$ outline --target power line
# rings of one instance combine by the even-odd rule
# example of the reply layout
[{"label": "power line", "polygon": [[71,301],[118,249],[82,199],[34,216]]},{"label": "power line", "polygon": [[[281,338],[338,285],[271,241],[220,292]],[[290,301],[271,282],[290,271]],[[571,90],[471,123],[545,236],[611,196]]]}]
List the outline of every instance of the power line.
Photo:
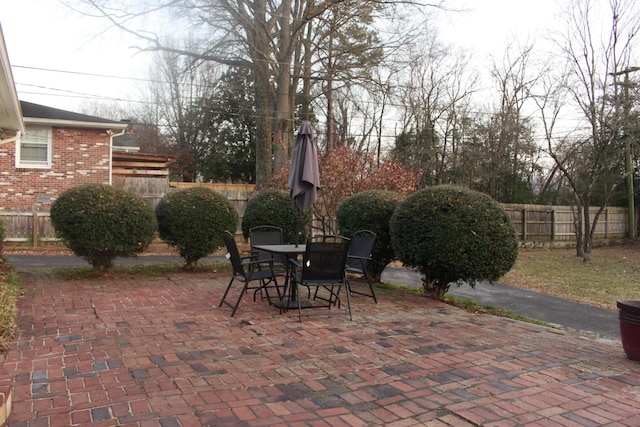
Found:
[{"label": "power line", "polygon": [[[49,93],[20,91],[20,93],[26,94],[46,96],[68,97],[101,101],[123,102],[134,104],[140,104],[152,106],[160,104],[157,102],[153,102],[87,93],[64,89],[18,82],[17,85],[26,86],[61,93]],[[120,76],[65,70],[60,70],[38,67],[15,65],[13,67],[38,71],[50,72],[91,77],[105,78],[152,83],[161,83],[168,84],[168,82],[150,79]],[[496,113],[489,111],[468,111],[468,114],[475,115],[492,115]],[[239,116],[246,114],[240,113],[234,113],[219,109],[211,109],[213,112]],[[390,106],[396,108],[401,108],[405,106],[397,103],[386,103]],[[373,101],[363,99],[359,101],[362,104],[374,104],[376,101]],[[394,128],[396,123],[402,121],[399,119],[385,119],[392,121]],[[544,137],[536,137],[536,141],[545,141]],[[397,134],[384,136],[386,138],[395,138]],[[170,106],[170,103],[162,103],[166,106]],[[258,116],[253,114],[254,118]],[[185,85],[190,83],[184,82]]]},{"label": "power line", "polygon": [[28,66],[16,65],[12,65],[12,68],[25,69],[37,71],[41,71],[58,73],[84,76],[117,79],[137,81],[151,82],[154,80],[140,78],[121,76],[117,76],[111,75],[82,72],[66,70],[60,70],[45,68]]}]

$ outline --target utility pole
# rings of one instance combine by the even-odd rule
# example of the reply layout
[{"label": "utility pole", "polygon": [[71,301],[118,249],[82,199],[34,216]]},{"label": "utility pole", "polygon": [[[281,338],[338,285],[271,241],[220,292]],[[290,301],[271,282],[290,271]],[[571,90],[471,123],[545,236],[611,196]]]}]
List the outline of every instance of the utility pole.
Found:
[{"label": "utility pole", "polygon": [[629,131],[630,109],[629,88],[631,84],[629,81],[629,75],[631,72],[640,71],[640,67],[629,67],[625,69],[611,74],[615,77],[624,74],[624,83],[622,83],[624,90],[624,119],[623,124],[625,145],[626,165],[627,182],[628,192],[628,237],[635,240],[636,234],[634,196],[634,177],[631,150],[631,134]]}]

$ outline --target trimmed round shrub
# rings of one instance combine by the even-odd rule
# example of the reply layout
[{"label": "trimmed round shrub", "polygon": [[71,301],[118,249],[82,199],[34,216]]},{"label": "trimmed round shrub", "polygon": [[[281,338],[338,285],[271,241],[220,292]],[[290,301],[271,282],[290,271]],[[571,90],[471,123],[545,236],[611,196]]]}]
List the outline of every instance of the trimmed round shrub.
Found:
[{"label": "trimmed round shrub", "polygon": [[301,243],[304,242],[309,234],[308,230],[310,226],[312,217],[311,210],[304,214],[300,213],[286,193],[276,189],[268,189],[256,193],[248,202],[244,214],[241,226],[244,238],[249,238],[249,230],[254,227],[258,226],[267,225],[279,227],[283,229],[283,236],[285,243],[296,243],[296,228],[300,233],[297,241]]},{"label": "trimmed round shrub", "polygon": [[401,194],[396,192],[379,190],[371,190],[355,194],[343,202],[337,209],[337,220],[341,234],[351,238],[356,231],[365,229],[377,233],[377,238],[372,253],[372,260],[368,263],[369,275],[375,281],[380,281],[380,277],[386,266],[396,258],[391,241],[389,222],[397,206],[405,197]]},{"label": "trimmed round shrub", "polygon": [[186,262],[184,270],[192,270],[196,268],[198,260],[214,252],[224,244],[222,236],[225,229],[235,233],[238,222],[238,214],[228,199],[224,196],[204,187],[193,187],[169,193],[159,202],[156,208],[156,213],[160,238],[169,245],[175,247],[180,255]]},{"label": "trimmed round shrub", "polygon": [[146,250],[154,238],[157,228],[154,212],[143,199],[122,189],[103,184],[86,184],[66,190],[55,200],[50,209],[50,218],[57,235],[68,248],[91,264],[94,271],[102,271],[110,269],[116,257],[132,257]]},{"label": "trimmed round shrub", "polygon": [[477,282],[485,280],[490,281],[497,280],[510,270],[516,261],[518,250],[518,244],[514,228],[504,210],[489,196],[475,191],[449,186],[438,186],[422,189],[410,195],[398,205],[390,221],[391,241],[398,259],[408,266],[418,268],[423,275],[423,287],[427,296],[441,299],[448,290],[451,283],[461,284],[467,283],[474,287]]}]

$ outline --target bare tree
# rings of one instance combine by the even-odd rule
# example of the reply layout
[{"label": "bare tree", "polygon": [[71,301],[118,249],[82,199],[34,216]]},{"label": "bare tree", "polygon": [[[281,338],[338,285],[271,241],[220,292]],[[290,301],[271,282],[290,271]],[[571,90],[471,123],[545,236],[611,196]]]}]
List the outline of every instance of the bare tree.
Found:
[{"label": "bare tree", "polygon": [[[545,130],[549,153],[573,190],[577,207],[576,211],[581,217],[576,222],[580,228],[578,232],[579,242],[577,253],[587,262],[591,260],[594,235],[598,220],[613,190],[620,182],[623,151],[620,146],[621,119],[613,101],[619,98],[619,87],[613,77],[617,72],[628,67],[631,59],[640,27],[640,10],[636,2],[628,0],[610,0],[608,10],[597,9],[602,3],[588,0],[572,0],[567,4],[566,21],[567,33],[557,36],[556,42],[567,62],[566,77],[561,80],[566,82],[566,92],[569,96],[562,101],[577,112],[583,125],[575,129],[572,135],[558,135],[554,130],[560,110],[560,99],[547,96],[538,98],[539,105],[547,108]],[[592,198],[599,185],[605,200],[593,217],[591,210]],[[594,23],[596,16],[600,19],[603,13],[609,15],[609,25],[601,35]],[[552,93],[559,94],[557,86]]]},{"label": "bare tree", "polygon": [[149,71],[149,81],[146,87],[141,91],[144,102],[138,116],[146,118],[142,122],[151,123],[161,130],[164,137],[163,151],[156,144],[155,151],[176,157],[176,161],[172,166],[173,177],[183,181],[192,182],[201,178],[202,174],[200,161],[207,149],[207,124],[200,119],[202,111],[199,107],[203,100],[211,98],[214,88],[214,83],[220,74],[220,67],[211,62],[195,61],[191,58],[170,52],[155,52]]},{"label": "bare tree", "polygon": [[484,139],[484,147],[485,159],[481,162],[485,165],[483,177],[486,186],[482,190],[496,199],[504,202],[525,203],[533,201],[528,197],[533,194],[532,184],[537,175],[536,163],[539,150],[533,139],[533,131],[531,122],[524,108],[530,97],[530,91],[541,76],[531,61],[534,46],[514,47],[510,45],[506,48],[501,63],[494,61],[491,72],[497,91],[498,101],[489,118],[482,127],[479,133]]},{"label": "bare tree", "polygon": [[451,54],[450,49],[440,43],[431,35],[421,42],[422,48],[415,47],[407,64],[406,73],[403,77],[396,92],[396,102],[401,106],[402,120],[401,135],[397,141],[394,153],[397,158],[423,171],[422,186],[450,182],[452,165],[458,163],[456,157],[459,153],[460,122],[477,82],[477,73],[470,71],[468,66],[468,56],[462,52]]},{"label": "bare tree", "polygon": [[[138,48],[142,51],[168,51],[200,60],[212,61],[236,67],[241,66],[250,68],[254,82],[257,119],[256,182],[259,187],[267,183],[274,170],[285,164],[293,142],[295,102],[300,76],[309,77],[309,68],[293,61],[308,59],[310,28],[320,16],[347,0],[330,0],[318,3],[310,0],[271,2],[264,0],[247,1],[205,0],[176,1],[170,0],[141,0],[136,2],[96,0],[74,0],[90,7],[90,14],[105,18],[115,26],[137,37],[141,44]],[[175,18],[173,25],[181,21],[187,21],[189,30],[196,43],[178,47],[169,45],[161,36],[144,26],[140,29],[137,25],[144,20],[151,21],[164,11]],[[379,8],[398,9],[403,3],[386,3],[370,0],[361,5],[372,4]],[[412,7],[439,6],[410,3],[403,4]]]}]

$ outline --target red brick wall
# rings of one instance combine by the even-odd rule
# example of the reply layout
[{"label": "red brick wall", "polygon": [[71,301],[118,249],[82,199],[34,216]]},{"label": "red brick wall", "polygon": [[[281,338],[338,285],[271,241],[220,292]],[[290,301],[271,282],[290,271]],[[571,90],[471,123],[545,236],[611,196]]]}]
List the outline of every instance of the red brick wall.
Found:
[{"label": "red brick wall", "polygon": [[[21,168],[15,169],[15,143],[8,143],[0,146],[0,210],[48,210],[51,204],[59,194],[69,188],[86,183],[109,183],[109,170],[110,152],[109,147],[110,137],[105,130],[59,128],[53,127],[52,132],[52,167],[39,169]],[[50,201],[42,201],[48,197]],[[40,196],[41,202],[37,203]]]}]

